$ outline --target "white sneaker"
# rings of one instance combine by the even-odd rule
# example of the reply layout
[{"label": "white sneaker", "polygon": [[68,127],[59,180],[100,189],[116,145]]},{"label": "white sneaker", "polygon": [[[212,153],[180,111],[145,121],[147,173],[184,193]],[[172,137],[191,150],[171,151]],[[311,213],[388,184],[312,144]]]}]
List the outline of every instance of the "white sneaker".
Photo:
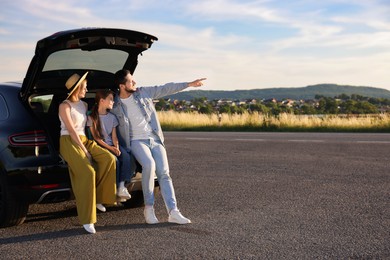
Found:
[{"label": "white sneaker", "polygon": [[144,210],[144,214],[145,220],[147,224],[155,224],[159,223],[159,221],[155,215],[154,208],[152,207],[145,207]]},{"label": "white sneaker", "polygon": [[102,212],[106,212],[106,208],[101,204],[96,204],[96,208]]},{"label": "white sneaker", "polygon": [[85,230],[89,233],[94,234],[96,233],[96,231],[94,227],[94,224],[84,224],[83,226]]},{"label": "white sneaker", "polygon": [[117,196],[125,199],[130,199],[131,197],[131,196],[128,191],[127,188],[123,187],[125,188],[119,188],[117,194]]},{"label": "white sneaker", "polygon": [[119,203],[125,202],[128,200],[117,196],[116,200],[118,204]]},{"label": "white sneaker", "polygon": [[172,209],[169,215],[168,222],[172,223],[181,224],[187,224],[191,223],[191,220],[187,218],[186,218],[182,215],[178,209],[174,209],[173,211]]}]

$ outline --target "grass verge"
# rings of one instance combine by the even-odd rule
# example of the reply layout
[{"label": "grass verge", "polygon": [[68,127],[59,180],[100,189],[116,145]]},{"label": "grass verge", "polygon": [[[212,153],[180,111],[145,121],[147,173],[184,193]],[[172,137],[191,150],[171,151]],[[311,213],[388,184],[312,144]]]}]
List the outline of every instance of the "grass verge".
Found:
[{"label": "grass verge", "polygon": [[276,116],[270,116],[257,113],[234,114],[232,115],[223,114],[220,118],[215,114],[209,115],[194,113],[183,113],[172,111],[162,111],[158,113],[162,128],[166,131],[246,131],[250,132],[263,131],[310,132],[390,132],[390,114],[364,115],[305,115],[283,114]]}]

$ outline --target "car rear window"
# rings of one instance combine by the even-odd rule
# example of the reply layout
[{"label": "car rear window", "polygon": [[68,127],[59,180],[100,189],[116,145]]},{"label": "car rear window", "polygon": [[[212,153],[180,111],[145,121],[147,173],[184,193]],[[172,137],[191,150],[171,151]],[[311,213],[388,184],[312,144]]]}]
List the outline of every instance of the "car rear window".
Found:
[{"label": "car rear window", "polygon": [[34,111],[39,112],[47,113],[51,104],[53,97],[53,95],[43,95],[41,96],[36,96],[31,99],[30,104],[30,105]]},{"label": "car rear window", "polygon": [[129,54],[125,51],[108,49],[104,49],[92,51],[85,51],[78,49],[70,49],[56,52],[50,55],[47,60],[43,69],[43,71],[66,70],[66,69],[97,70],[105,71],[109,72],[114,73],[119,69],[117,68],[122,68],[127,59]]}]

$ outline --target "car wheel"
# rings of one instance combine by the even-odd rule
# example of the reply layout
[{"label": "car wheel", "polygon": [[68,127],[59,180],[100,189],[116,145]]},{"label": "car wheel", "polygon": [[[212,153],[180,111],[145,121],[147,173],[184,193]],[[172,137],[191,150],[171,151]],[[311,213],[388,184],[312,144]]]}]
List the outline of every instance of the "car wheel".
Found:
[{"label": "car wheel", "polygon": [[6,179],[3,173],[0,172],[0,227],[14,226],[22,224],[25,220],[27,215],[29,204],[16,199],[13,195],[9,190]]}]

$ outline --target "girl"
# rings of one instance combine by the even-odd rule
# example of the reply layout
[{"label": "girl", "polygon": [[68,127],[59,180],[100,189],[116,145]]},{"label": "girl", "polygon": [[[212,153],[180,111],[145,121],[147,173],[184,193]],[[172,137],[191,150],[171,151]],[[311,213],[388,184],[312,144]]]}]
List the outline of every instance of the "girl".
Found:
[{"label": "girl", "polygon": [[130,182],[131,168],[130,155],[125,149],[119,146],[116,130],[118,123],[116,116],[107,111],[112,109],[114,102],[114,96],[112,91],[108,89],[97,91],[95,98],[95,104],[88,119],[87,126],[88,126],[95,141],[102,147],[108,150],[117,157],[117,195],[122,202],[132,198],[125,186],[125,182]]},{"label": "girl", "polygon": [[[69,93],[67,99],[60,104],[59,109],[59,117],[61,124],[60,149],[60,154],[68,164],[72,188],[76,201],[77,210],[79,219],[85,230],[90,233],[96,233],[94,225],[96,221],[96,207],[103,203],[108,204],[116,204],[116,197],[115,172],[116,170],[115,157],[105,149],[97,145],[94,141],[88,140],[85,134],[85,127],[87,119],[87,104],[81,100],[85,95],[87,91],[87,72],[81,77],[77,74],[73,74],[67,81],[65,85]],[[92,164],[92,159],[97,165],[96,170]]]}]

